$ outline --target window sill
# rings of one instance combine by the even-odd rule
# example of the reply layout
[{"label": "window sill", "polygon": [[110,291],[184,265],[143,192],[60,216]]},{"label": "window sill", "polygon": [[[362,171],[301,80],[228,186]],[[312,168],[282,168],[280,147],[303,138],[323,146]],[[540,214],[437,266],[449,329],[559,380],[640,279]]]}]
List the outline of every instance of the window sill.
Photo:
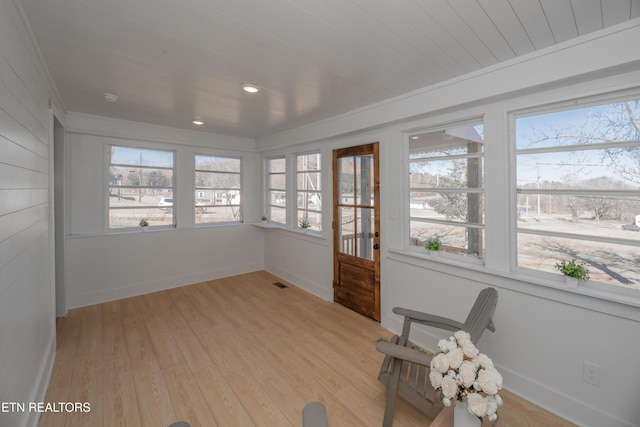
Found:
[{"label": "window sill", "polygon": [[562,276],[551,273],[544,273],[535,276],[522,268],[513,272],[508,272],[487,269],[481,260],[460,260],[458,256],[449,256],[445,253],[435,257],[406,249],[389,248],[387,258],[421,268],[427,268],[467,280],[486,284],[492,286],[549,300],[593,311],[640,322],[640,295],[636,296],[600,289],[588,283],[574,288],[567,287]]},{"label": "window sill", "polygon": [[284,231],[284,232],[293,234],[297,237],[309,237],[315,239],[323,240],[327,240],[327,237],[323,236],[320,232],[311,230],[307,231],[302,231],[304,230],[298,228],[294,229],[288,228],[281,224],[266,222],[267,223],[262,222],[258,223],[253,223],[254,226],[260,228],[267,229]]}]

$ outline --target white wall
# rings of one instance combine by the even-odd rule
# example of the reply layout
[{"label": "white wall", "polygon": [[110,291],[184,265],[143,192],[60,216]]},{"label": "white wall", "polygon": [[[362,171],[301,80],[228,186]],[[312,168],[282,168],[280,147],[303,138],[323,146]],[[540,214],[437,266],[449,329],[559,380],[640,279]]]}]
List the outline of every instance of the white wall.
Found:
[{"label": "white wall", "polygon": [[[52,260],[50,185],[51,133],[52,114],[48,107],[49,98],[57,99],[49,82],[48,76],[20,11],[12,1],[1,1],[0,6],[0,362],[0,402],[27,402],[43,400],[55,353],[55,314]],[[35,425],[37,414],[13,410],[12,412],[0,412],[0,426]],[[56,114],[61,118],[62,112],[56,107]]]},{"label": "white wall", "polygon": [[[335,118],[260,139],[257,144],[266,157],[289,153],[302,146],[308,149],[321,147],[330,153],[333,148],[381,141],[382,325],[393,331],[400,331],[402,320],[390,311],[395,306],[409,307],[463,320],[477,293],[487,285],[497,287],[500,296],[495,318],[497,333],[485,333],[479,344],[480,348],[494,359],[504,376],[506,388],[580,425],[587,426],[631,427],[640,425],[638,406],[640,380],[637,360],[640,348],[640,297],[618,297],[588,289],[569,291],[558,281],[527,276],[525,272],[511,269],[511,242],[510,189],[508,112],[555,102],[631,89],[640,94],[640,49],[628,49],[628,41],[640,39],[640,19],[630,23],[505,63],[487,70],[349,113]],[[405,209],[407,194],[402,144],[405,133],[411,130],[478,116],[485,117],[485,147],[486,257],[483,264],[464,263],[454,257],[442,257],[436,262],[407,247]],[[265,263],[267,270],[286,275],[295,283],[319,295],[331,295],[331,271],[318,271],[317,263],[330,263],[332,247],[330,230],[325,231],[326,243],[291,238],[290,232],[268,229],[265,238]],[[438,339],[447,335],[429,328],[418,328],[412,339],[433,350]],[[583,382],[583,360],[601,366],[600,388]],[[322,171],[329,171],[330,159],[326,154]],[[330,207],[325,206],[325,223],[331,221]],[[323,188],[332,188],[329,182]]]},{"label": "white wall", "polygon": [[[261,217],[260,198],[260,158],[255,152],[255,142],[251,140],[175,129],[73,113],[67,115],[68,148],[69,216],[70,233],[66,238],[65,267],[65,287],[67,308],[73,308],[262,269],[264,265],[263,234],[261,229],[250,224]],[[106,219],[107,144],[128,145],[176,150],[176,163],[177,227],[143,233],[138,230],[126,232],[108,230]],[[244,224],[203,226],[193,226],[193,207],[189,202],[194,193],[193,161],[195,153],[237,156],[242,158]]]}]

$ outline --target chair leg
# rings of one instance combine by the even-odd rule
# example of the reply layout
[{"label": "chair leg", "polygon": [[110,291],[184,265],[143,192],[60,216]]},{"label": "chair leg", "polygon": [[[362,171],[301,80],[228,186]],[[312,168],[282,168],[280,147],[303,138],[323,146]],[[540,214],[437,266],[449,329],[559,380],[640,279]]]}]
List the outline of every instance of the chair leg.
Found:
[{"label": "chair leg", "polygon": [[393,419],[399,384],[402,361],[399,359],[393,359],[393,370],[389,378],[386,393],[386,401],[383,422],[383,427],[391,427],[393,423]]}]

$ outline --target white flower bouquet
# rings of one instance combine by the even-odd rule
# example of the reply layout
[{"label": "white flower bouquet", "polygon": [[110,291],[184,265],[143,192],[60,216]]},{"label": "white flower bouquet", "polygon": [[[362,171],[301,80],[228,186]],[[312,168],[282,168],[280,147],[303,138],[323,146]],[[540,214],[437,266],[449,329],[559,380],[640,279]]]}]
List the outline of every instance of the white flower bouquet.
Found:
[{"label": "white flower bouquet", "polygon": [[468,409],[470,413],[480,418],[487,416],[490,421],[497,420],[497,409],[503,402],[498,392],[502,387],[502,376],[494,367],[492,360],[477,349],[470,339],[470,335],[463,331],[459,331],[448,339],[440,340],[438,344],[439,351],[431,361],[429,376],[431,383],[436,390],[441,390],[443,404],[448,407],[456,400],[461,402],[466,400],[468,404]]}]

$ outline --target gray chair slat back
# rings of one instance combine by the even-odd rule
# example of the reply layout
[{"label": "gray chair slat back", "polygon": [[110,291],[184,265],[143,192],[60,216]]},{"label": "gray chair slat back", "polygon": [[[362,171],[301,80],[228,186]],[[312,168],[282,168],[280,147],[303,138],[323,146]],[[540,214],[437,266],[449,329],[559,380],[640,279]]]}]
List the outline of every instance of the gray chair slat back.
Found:
[{"label": "gray chair slat back", "polygon": [[496,289],[489,287],[482,290],[479,294],[471,310],[464,323],[463,330],[470,334],[471,341],[475,344],[480,338],[482,334],[491,322],[497,305],[498,297],[498,293]]}]

